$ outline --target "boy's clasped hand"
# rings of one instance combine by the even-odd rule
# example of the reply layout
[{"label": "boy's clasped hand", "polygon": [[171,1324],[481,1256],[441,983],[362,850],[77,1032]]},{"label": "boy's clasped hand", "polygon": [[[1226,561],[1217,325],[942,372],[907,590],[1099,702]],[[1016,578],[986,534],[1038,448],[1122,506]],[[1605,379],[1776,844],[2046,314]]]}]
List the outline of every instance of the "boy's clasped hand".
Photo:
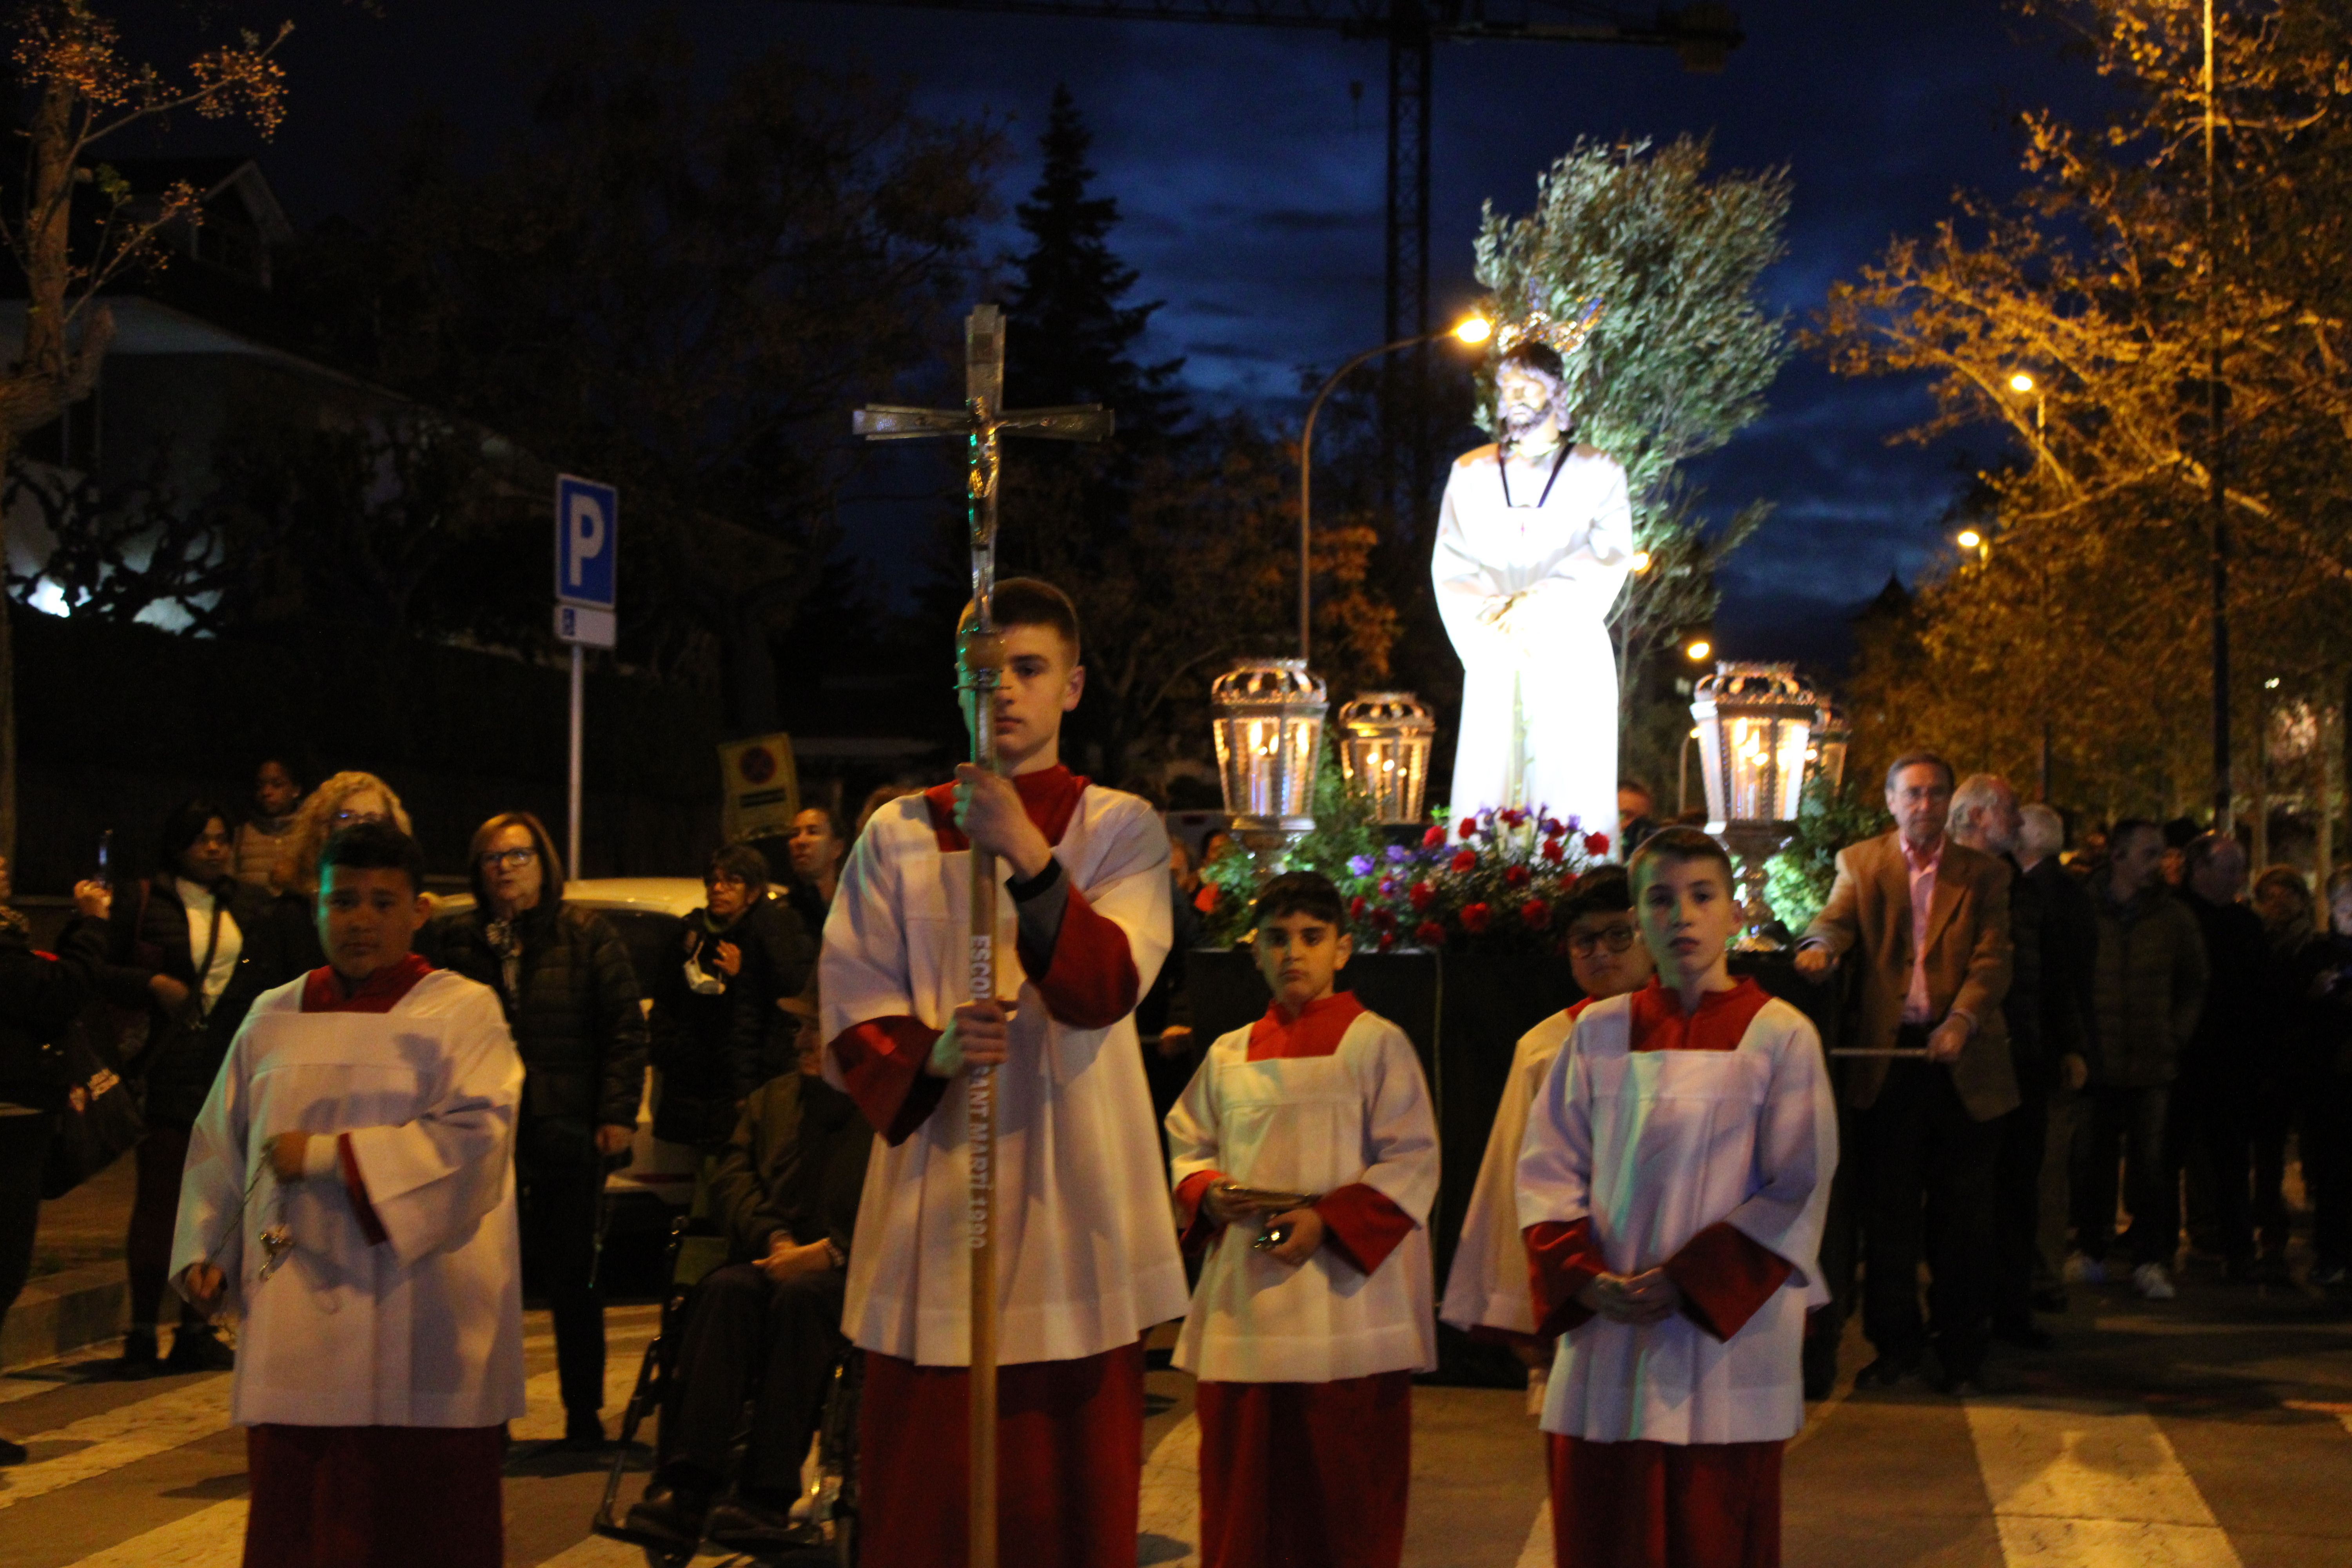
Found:
[{"label": "boy's clasped hand", "polygon": [[1579,1303],[1606,1320],[1638,1326],[1650,1326],[1664,1321],[1681,1308],[1682,1291],[1662,1268],[1653,1268],[1633,1276],[1602,1273],[1584,1286],[1575,1297]]},{"label": "boy's clasped hand", "polygon": [[1326,1224],[1311,1204],[1283,1207],[1278,1213],[1232,1182],[1220,1182],[1209,1186],[1202,1201],[1212,1220],[1223,1226],[1257,1220],[1263,1233],[1287,1232],[1278,1243],[1257,1247],[1269,1258],[1294,1268],[1303,1265],[1320,1247],[1327,1234]]}]

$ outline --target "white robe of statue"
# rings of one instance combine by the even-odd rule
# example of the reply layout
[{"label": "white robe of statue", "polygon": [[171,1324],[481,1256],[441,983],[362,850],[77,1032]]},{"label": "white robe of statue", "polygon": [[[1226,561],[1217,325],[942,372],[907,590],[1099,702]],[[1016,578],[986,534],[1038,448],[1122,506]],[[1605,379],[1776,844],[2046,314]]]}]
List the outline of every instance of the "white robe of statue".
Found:
[{"label": "white robe of statue", "polygon": [[1587,445],[1509,459],[1506,474],[1498,447],[1489,444],[1455,460],[1444,489],[1433,568],[1437,605],[1465,673],[1451,802],[1457,819],[1481,809],[1517,805],[1579,818],[1583,831],[1616,834],[1618,686],[1607,616],[1633,563],[1633,537],[1624,470],[1612,459]]}]

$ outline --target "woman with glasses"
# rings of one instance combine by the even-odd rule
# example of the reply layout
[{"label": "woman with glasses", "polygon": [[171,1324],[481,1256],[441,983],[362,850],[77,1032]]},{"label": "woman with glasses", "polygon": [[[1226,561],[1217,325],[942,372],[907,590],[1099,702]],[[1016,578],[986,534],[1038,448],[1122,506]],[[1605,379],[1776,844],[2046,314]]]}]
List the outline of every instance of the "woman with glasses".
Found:
[{"label": "woman with glasses", "polygon": [[434,947],[444,965],[498,992],[525,1069],[522,1110],[515,1139],[525,1272],[548,1297],[554,1326],[568,1447],[601,1447],[605,1342],[595,1258],[605,1160],[627,1153],[634,1135],[647,1058],[648,1037],[638,983],[622,941],[603,916],[563,901],[564,868],[544,826],[529,812],[494,816],[475,833],[468,855],[474,906],[434,921]]},{"label": "woman with glasses", "polygon": [[248,945],[268,920],[267,901],[259,890],[235,879],[235,839],[227,813],[210,802],[192,800],[170,813],[163,824],[156,874],[112,900],[104,989],[111,1002],[145,1016],[145,1040],[130,1070],[142,1086],[147,1132],[135,1148],[136,1186],[126,1245],[131,1325],[116,1371],[123,1377],[226,1369],[233,1356],[198,1313],[183,1304],[169,1358],[158,1358],[160,1321],[188,1136],[239,1023],[262,986],[246,958]]},{"label": "woman with glasses", "polygon": [[281,840],[284,847],[269,879],[275,896],[268,909],[268,930],[250,946],[257,969],[254,992],[290,981],[327,963],[317,932],[315,910],[319,859],[326,841],[335,831],[362,822],[387,823],[414,837],[411,820],[396,793],[378,776],[358,770],[333,773],[302,800]]}]

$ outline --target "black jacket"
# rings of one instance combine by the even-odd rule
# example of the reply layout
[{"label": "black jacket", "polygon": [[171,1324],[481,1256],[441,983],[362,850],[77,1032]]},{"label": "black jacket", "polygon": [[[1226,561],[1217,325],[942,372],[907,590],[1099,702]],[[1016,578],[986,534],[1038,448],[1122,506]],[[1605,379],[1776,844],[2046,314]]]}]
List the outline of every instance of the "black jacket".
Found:
[{"label": "black jacket", "polygon": [[[498,992],[526,1072],[518,1147],[525,1159],[563,1157],[590,1160],[587,1141],[597,1124],[635,1125],[647,1058],[648,1037],[639,986],[625,945],[603,917],[565,902],[527,910],[517,921],[522,948],[516,994],[507,993],[499,957],[489,942],[488,911],[475,908],[434,921],[429,950],[442,965]],[[529,1126],[533,1121],[562,1124],[561,1131]]]},{"label": "black jacket", "polygon": [[[152,1121],[179,1125],[194,1123],[237,1030],[262,989],[263,953],[272,950],[268,896],[249,885],[229,880],[217,893],[225,918],[235,922],[244,949],[236,970],[208,1014],[197,1015],[193,994],[199,990],[196,967],[204,955],[196,951],[185,906],[171,876],[161,874],[116,894],[107,928],[108,961],[100,981],[108,999],[125,1008],[147,1011],[146,1046],[131,1065],[143,1088],[145,1115]],[[191,1002],[181,1009],[167,1009],[153,997],[149,980],[162,973],[191,989]]]},{"label": "black jacket", "polygon": [[716,1164],[709,1188],[712,1214],[725,1228],[733,1261],[754,1260],[765,1255],[770,1237],[781,1229],[801,1246],[828,1238],[846,1257],[851,1247],[873,1131],[849,1098],[819,1079],[793,1071],[774,1078],[754,1091]]},{"label": "black jacket", "polygon": [[[726,927],[715,926],[707,909],[695,910],[682,923],[680,942],[650,980],[651,1061],[661,1076],[654,1125],[655,1136],[667,1141],[704,1146],[723,1142],[735,1127],[740,1105],[762,1079],[764,1047],[772,1001],[762,980],[763,966],[749,914]],[[732,943],[739,952],[739,968],[731,978],[723,973],[717,952],[721,943]],[[698,992],[687,971],[689,962],[700,968],[706,988]]]},{"label": "black jacket", "polygon": [[2265,1055],[2277,1024],[2273,959],[2258,914],[2243,903],[2215,904],[2184,886],[2180,896],[2197,920],[2210,970],[2204,1010],[2181,1059],[2185,1071],[2221,1071],[2249,1088],[2257,1075],[2256,1054]]},{"label": "black jacket", "polygon": [[2053,1074],[2063,1058],[2071,1055],[2091,1058],[2095,1025],[2095,992],[2098,936],[2097,912],[2088,889],[2053,856],[2046,856],[2021,877],[2021,885],[2034,889],[2040,933],[2038,985],[2042,1059]]},{"label": "black jacket", "polygon": [[94,921],[79,922],[67,931],[53,957],[35,951],[21,921],[0,922],[0,1101],[51,1111],[64,1104],[69,1079],[65,1057],[58,1044],[79,1013],[99,995],[100,974],[105,964],[105,926]]}]

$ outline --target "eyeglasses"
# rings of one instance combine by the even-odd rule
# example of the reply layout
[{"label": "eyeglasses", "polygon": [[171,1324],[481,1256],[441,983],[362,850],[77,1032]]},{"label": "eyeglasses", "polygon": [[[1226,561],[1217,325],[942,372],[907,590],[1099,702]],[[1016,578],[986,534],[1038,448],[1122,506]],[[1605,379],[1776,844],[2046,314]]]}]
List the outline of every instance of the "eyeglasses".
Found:
[{"label": "eyeglasses", "polygon": [[378,811],[355,811],[348,809],[338,809],[330,819],[335,826],[340,827],[362,824],[381,824],[389,821],[388,814]]},{"label": "eyeglasses", "polygon": [[1613,925],[1596,931],[1571,934],[1568,943],[1570,953],[1577,957],[1592,957],[1605,947],[1610,953],[1621,953],[1628,950],[1635,939],[1636,932],[1632,925]]},{"label": "eyeglasses", "polygon": [[518,869],[534,863],[539,858],[537,848],[530,847],[518,847],[500,851],[487,851],[478,858],[479,863],[485,869]]}]

